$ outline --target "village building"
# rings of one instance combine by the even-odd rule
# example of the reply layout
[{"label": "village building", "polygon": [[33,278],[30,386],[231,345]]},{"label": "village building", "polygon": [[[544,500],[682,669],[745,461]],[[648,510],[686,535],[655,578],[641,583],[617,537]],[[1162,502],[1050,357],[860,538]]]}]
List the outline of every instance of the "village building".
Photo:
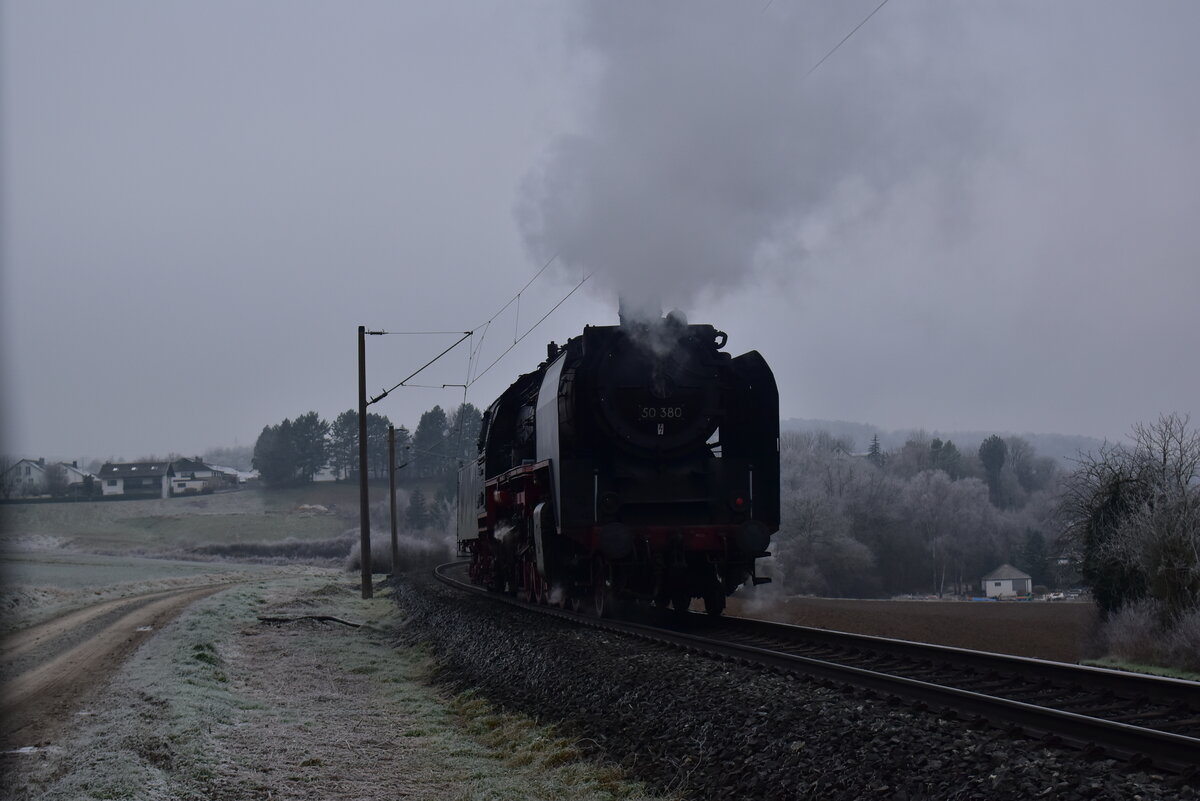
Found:
[{"label": "village building", "polygon": [[177,495],[210,493],[223,488],[226,482],[223,474],[214,468],[202,462],[198,456],[192,459],[178,459],[171,463],[171,495]]},{"label": "village building", "polygon": [[93,493],[106,497],[168,498],[173,496],[210,493],[220,490],[237,489],[239,478],[237,471],[207,465],[198,457],[169,462],[105,463],[100,469],[97,477],[78,468],[76,462],[49,464],[43,459],[22,459],[0,473],[0,497],[11,499],[69,496],[79,498],[90,497]]},{"label": "village building", "polygon": [[238,488],[238,471],[203,463],[199,456],[188,459],[176,459],[170,464],[173,474],[170,478],[170,495],[187,495],[215,493],[219,489]]},{"label": "village building", "polygon": [[21,459],[6,470],[3,476],[3,489],[5,497],[38,496],[46,494],[47,488],[46,466],[44,459]]},{"label": "village building", "polygon": [[1006,563],[983,577],[982,582],[986,597],[993,598],[1000,598],[1030,595],[1032,576]]},{"label": "village building", "polygon": [[144,462],[140,463],[105,463],[101,469],[98,478],[101,484],[102,494],[106,497],[115,495],[166,498],[170,497],[172,471],[170,462]]},{"label": "village building", "polygon": [[37,459],[22,459],[7,469],[0,478],[0,492],[7,498],[34,497],[54,494],[63,495],[78,495],[83,493],[90,477],[87,472],[79,469],[76,462],[62,462],[46,464],[44,457]]},{"label": "village building", "polygon": [[233,467],[218,465],[208,465],[211,469],[222,476],[225,489],[237,489],[240,484],[245,483],[250,477],[257,477],[257,472],[251,473],[247,471],[242,471],[237,468]]}]

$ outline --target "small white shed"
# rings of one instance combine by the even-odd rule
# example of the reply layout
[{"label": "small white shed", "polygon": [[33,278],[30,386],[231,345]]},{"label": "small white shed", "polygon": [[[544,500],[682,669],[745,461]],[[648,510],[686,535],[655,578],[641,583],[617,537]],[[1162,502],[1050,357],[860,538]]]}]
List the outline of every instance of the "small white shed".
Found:
[{"label": "small white shed", "polygon": [[1031,576],[1006,563],[983,577],[982,582],[986,597],[1000,598],[1031,594]]}]

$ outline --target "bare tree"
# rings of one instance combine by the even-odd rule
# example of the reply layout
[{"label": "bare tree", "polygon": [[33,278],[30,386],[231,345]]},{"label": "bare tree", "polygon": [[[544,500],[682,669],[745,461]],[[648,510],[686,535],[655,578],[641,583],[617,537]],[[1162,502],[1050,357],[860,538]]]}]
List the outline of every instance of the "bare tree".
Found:
[{"label": "bare tree", "polygon": [[887,461],[889,471],[905,479],[910,479],[920,473],[933,468],[933,453],[931,449],[931,441],[924,430],[914,431],[899,451],[889,454]]},{"label": "bare tree", "polygon": [[964,571],[967,554],[975,549],[975,541],[987,528],[991,512],[986,486],[976,479],[964,479],[953,483],[940,469],[921,472],[910,481],[905,489],[903,502],[906,516],[925,542],[931,567],[934,591],[939,597],[944,594],[948,576],[960,588],[966,578]]},{"label": "bare tree", "polygon": [[0,497],[6,498],[10,496],[12,489],[12,483],[13,477],[8,474],[19,459],[6,454],[0,454]]},{"label": "bare tree", "polygon": [[69,477],[66,469],[62,463],[47,465],[45,469],[45,477],[47,493],[54,497],[61,497],[66,495],[69,487]]},{"label": "bare tree", "polygon": [[1141,502],[1118,528],[1110,543],[1116,552],[1131,557],[1146,575],[1150,594],[1164,604],[1166,614],[1172,621],[1185,611],[1200,604],[1200,454],[1200,432],[1188,428],[1189,418],[1172,415],[1162,417],[1153,425],[1140,424],[1134,427],[1135,455],[1139,460],[1141,479],[1147,485]]},{"label": "bare tree", "polygon": [[1105,447],[1097,454],[1086,456],[1066,484],[1060,511],[1064,521],[1064,535],[1081,555],[1081,572],[1093,587],[1095,598],[1105,612],[1111,612],[1148,594],[1160,603],[1165,624],[1177,619],[1185,612],[1200,606],[1200,433],[1189,427],[1189,417],[1174,414],[1161,416],[1155,424],[1138,424],[1133,428],[1132,447]]}]

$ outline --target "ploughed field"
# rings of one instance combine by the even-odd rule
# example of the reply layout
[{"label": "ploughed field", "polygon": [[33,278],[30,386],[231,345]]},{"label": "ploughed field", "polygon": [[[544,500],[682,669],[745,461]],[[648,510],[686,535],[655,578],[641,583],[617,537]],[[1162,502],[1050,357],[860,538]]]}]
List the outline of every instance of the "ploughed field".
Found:
[{"label": "ploughed field", "polygon": [[842,599],[790,598],[768,604],[736,598],[730,599],[728,614],[812,627],[1068,662],[1077,662],[1090,654],[1085,653],[1088,637],[1096,623],[1096,613],[1093,604],[1082,602],[996,602],[843,600]]}]

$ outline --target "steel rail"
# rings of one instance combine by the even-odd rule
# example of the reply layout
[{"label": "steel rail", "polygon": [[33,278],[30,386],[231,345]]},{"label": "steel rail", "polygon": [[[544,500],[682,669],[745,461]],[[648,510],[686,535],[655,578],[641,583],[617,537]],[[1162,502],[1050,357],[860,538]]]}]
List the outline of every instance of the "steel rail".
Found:
[{"label": "steel rail", "polygon": [[[715,619],[697,620],[697,629],[706,627],[731,631],[739,636],[744,633],[850,650],[867,649],[875,653],[919,660],[931,660],[984,671],[995,671],[1108,691],[1123,697],[1151,697],[1165,703],[1178,703],[1194,710],[1200,710],[1200,682],[977,650],[817,628],[731,616]],[[698,619],[705,616],[693,613],[689,617]]]},{"label": "steel rail", "polygon": [[[1200,775],[1200,738],[1109,720],[830,661],[633,622],[589,617],[556,607],[536,606],[508,596],[496,594],[445,574],[448,568],[466,563],[458,562],[436,567],[435,576],[445,584],[500,602],[606,631],[625,634],[730,661],[764,666],[781,672],[800,673],[855,686],[974,716],[975,723],[1006,724],[1008,729],[1067,745],[1106,753],[1140,765],[1148,765],[1192,777]],[[1075,668],[1074,679],[1085,682],[1114,671],[938,646],[928,646],[945,661],[957,663],[978,658],[978,663],[992,665],[1037,663],[1063,674]],[[885,644],[900,644],[913,652],[924,644],[866,636],[869,641]],[[806,628],[752,621],[753,625],[782,626],[793,631]],[[838,634],[850,639],[860,636],[814,629],[822,634]],[[1166,680],[1166,687],[1179,680]]]}]

